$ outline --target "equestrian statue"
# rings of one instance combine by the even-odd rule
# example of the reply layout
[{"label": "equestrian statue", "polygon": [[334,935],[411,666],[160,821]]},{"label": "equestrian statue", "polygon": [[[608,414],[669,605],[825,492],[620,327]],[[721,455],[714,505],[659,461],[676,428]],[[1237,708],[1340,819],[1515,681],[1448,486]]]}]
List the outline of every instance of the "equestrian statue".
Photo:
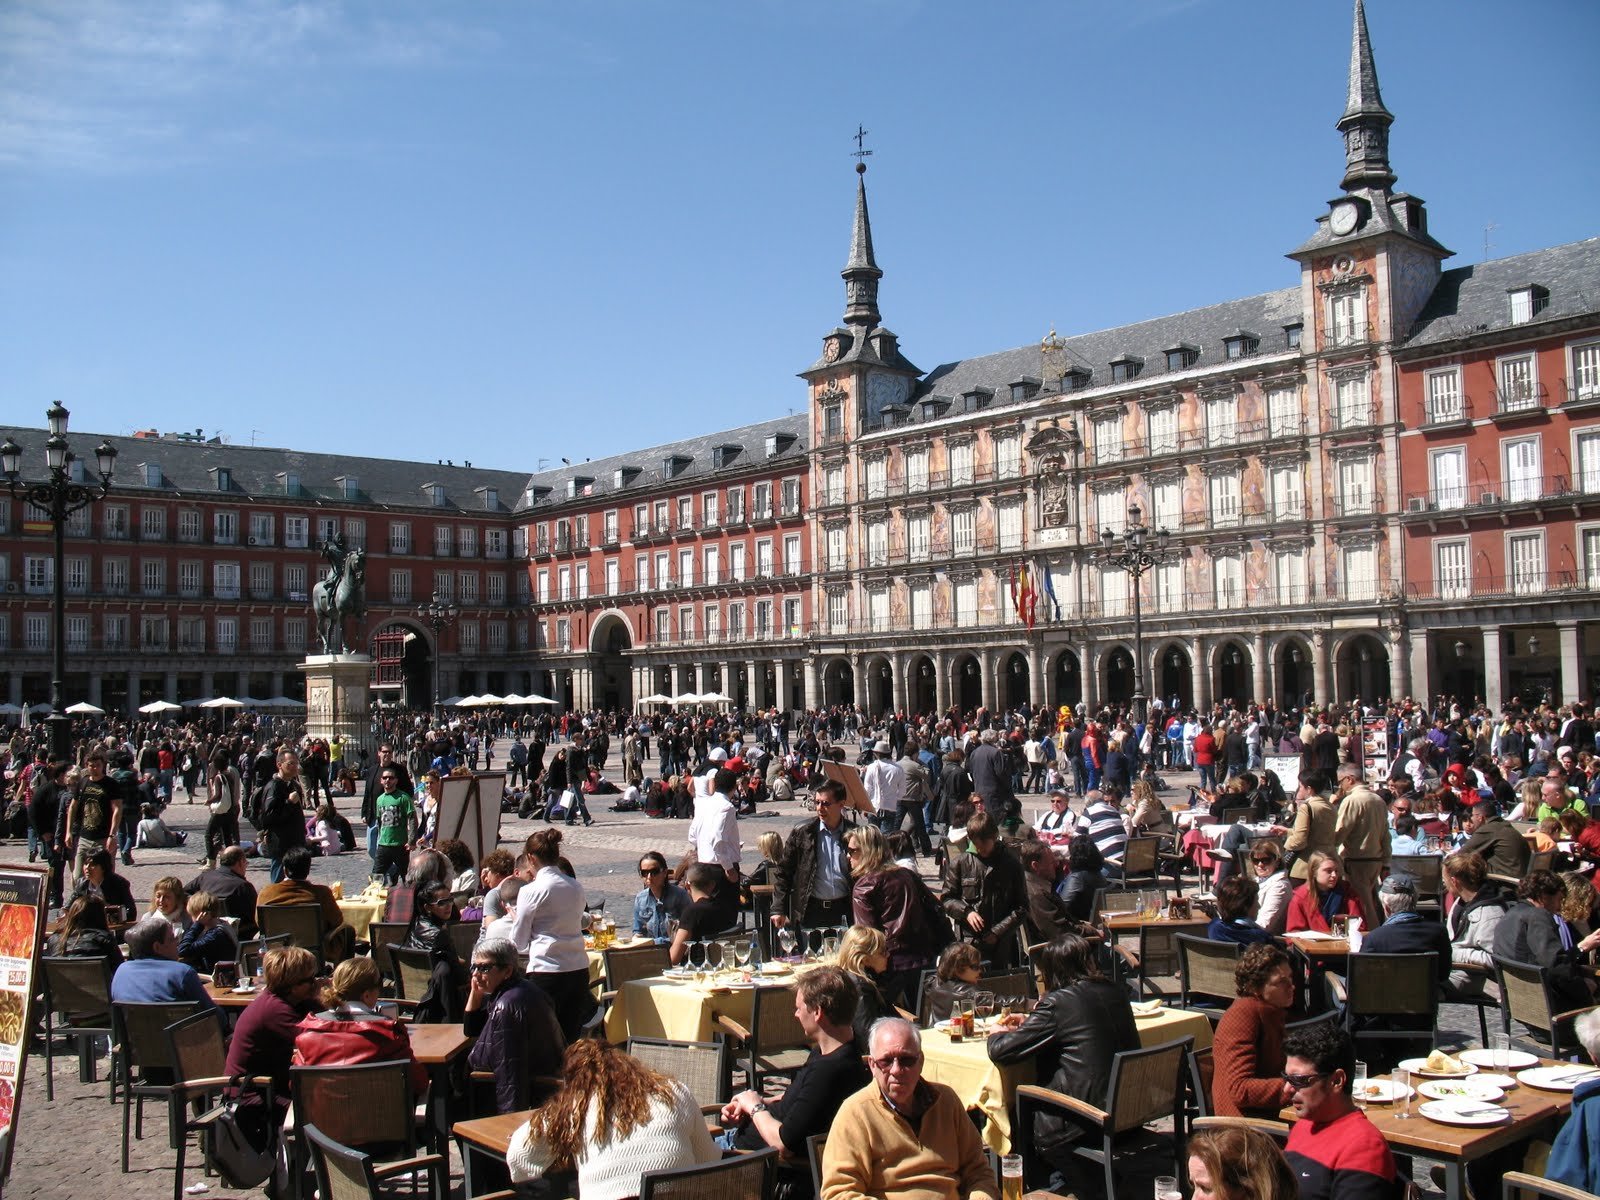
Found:
[{"label": "equestrian statue", "polygon": [[313,586],[311,600],[316,617],[324,654],[333,655],[347,653],[343,629],[346,617],[359,619],[365,616],[365,553],[363,549],[347,550],[341,535],[336,534],[321,544],[320,551],[330,564],[330,574]]}]

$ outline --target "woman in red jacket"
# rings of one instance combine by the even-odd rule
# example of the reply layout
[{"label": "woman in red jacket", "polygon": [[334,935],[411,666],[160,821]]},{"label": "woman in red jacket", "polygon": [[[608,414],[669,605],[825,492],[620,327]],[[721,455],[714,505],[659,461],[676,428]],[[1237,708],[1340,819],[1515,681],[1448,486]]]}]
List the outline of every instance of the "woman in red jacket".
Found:
[{"label": "woman in red jacket", "polygon": [[1345,881],[1338,860],[1319,851],[1312,853],[1307,862],[1309,880],[1296,888],[1291,897],[1285,929],[1286,933],[1308,930],[1330,933],[1332,918],[1339,915],[1361,918],[1363,928],[1371,928],[1358,897]]},{"label": "woman in red jacket", "polygon": [[1213,1115],[1276,1118],[1283,1103],[1284,1086],[1281,1076],[1285,1063],[1284,1042],[1286,1015],[1296,996],[1294,973],[1288,954],[1274,945],[1262,944],[1247,948],[1234,970],[1238,999],[1228,1008],[1217,1025],[1214,1042],[1211,1102]]},{"label": "woman in red jacket", "polygon": [[416,1062],[404,1024],[396,1018],[376,1011],[382,985],[378,968],[370,957],[357,957],[338,964],[322,997],[325,1010],[306,1016],[299,1024],[295,1039],[293,1064],[297,1066],[342,1066],[371,1062],[410,1061],[414,1094],[423,1095],[429,1082],[427,1068]]}]

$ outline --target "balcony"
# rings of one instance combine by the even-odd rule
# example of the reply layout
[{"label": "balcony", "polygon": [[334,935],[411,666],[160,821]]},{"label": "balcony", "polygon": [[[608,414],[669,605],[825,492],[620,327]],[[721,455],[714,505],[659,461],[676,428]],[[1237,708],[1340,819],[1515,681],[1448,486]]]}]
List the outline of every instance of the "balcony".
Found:
[{"label": "balcony", "polygon": [[1469,596],[1474,603],[1486,600],[1516,600],[1530,597],[1559,598],[1565,596],[1588,597],[1600,592],[1600,571],[1562,569],[1515,572],[1509,575],[1475,575],[1469,578],[1453,577],[1427,584],[1407,584],[1407,598],[1413,602],[1458,604]]},{"label": "balcony", "polygon": [[1497,424],[1544,415],[1549,396],[1548,389],[1542,384],[1529,383],[1507,388],[1501,388],[1496,390],[1496,408],[1493,418]]},{"label": "balcony", "polygon": [[1337,405],[1330,410],[1330,422],[1328,433],[1350,433],[1355,432],[1376,433],[1377,408],[1372,402]]},{"label": "balcony", "polygon": [[1473,411],[1473,403],[1469,395],[1462,394],[1453,397],[1431,398],[1426,401],[1422,427],[1425,431],[1454,428],[1471,422]]},{"label": "balcony", "polygon": [[1581,376],[1575,384],[1562,379],[1565,396],[1565,406],[1570,409],[1580,409],[1600,405],[1600,370]]},{"label": "balcony", "polygon": [[1451,514],[1472,515],[1522,504],[1538,504],[1551,501],[1574,502],[1600,501],[1600,474],[1579,477],[1576,487],[1567,475],[1554,475],[1538,478],[1516,479],[1498,484],[1476,484],[1408,493],[1404,502],[1404,517],[1414,519],[1421,517],[1431,518]]}]

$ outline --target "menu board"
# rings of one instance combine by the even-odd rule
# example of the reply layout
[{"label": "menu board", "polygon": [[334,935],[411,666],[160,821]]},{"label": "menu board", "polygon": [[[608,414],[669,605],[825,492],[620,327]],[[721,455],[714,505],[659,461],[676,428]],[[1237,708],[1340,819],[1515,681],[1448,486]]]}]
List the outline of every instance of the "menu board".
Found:
[{"label": "menu board", "polygon": [[0,868],[0,1182],[8,1179],[27,1054],[27,1031],[31,1029],[39,949],[43,933],[46,868],[13,865]]},{"label": "menu board", "polygon": [[1391,760],[1389,749],[1388,724],[1386,718],[1364,720],[1362,728],[1362,760],[1365,781],[1370,785],[1380,784],[1387,779]]},{"label": "menu board", "polygon": [[1298,792],[1301,761],[1300,755],[1266,755],[1263,760],[1264,768],[1275,773],[1284,792],[1290,801],[1294,800]]}]

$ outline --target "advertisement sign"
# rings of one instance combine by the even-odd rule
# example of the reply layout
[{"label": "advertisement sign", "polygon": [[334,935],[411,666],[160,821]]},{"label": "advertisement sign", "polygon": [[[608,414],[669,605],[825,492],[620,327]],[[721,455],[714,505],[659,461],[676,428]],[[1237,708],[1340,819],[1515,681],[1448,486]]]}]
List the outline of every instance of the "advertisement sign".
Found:
[{"label": "advertisement sign", "polygon": [[502,812],[502,800],[507,776],[502,772],[444,777],[441,782],[436,829],[437,840],[454,839],[462,841],[476,862],[498,845]]},{"label": "advertisement sign", "polygon": [[1277,776],[1286,796],[1293,802],[1298,790],[1301,759],[1299,755],[1266,755],[1263,759],[1264,768],[1273,771]]},{"label": "advertisement sign", "polygon": [[1369,785],[1378,785],[1387,779],[1391,761],[1387,720],[1381,718],[1362,722],[1362,763],[1365,782]]},{"label": "advertisement sign", "polygon": [[0,1184],[9,1177],[27,1057],[28,1032],[34,1021],[33,1003],[46,907],[47,868],[16,865],[0,867]]}]

